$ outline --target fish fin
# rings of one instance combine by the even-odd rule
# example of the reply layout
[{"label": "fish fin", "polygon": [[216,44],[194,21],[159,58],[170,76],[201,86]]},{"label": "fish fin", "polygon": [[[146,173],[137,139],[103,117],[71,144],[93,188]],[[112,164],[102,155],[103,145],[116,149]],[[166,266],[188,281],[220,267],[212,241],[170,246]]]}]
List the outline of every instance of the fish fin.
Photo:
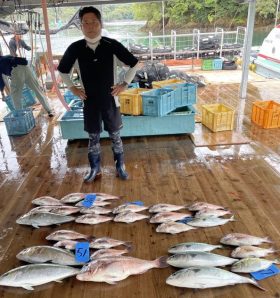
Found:
[{"label": "fish fin", "polygon": [[34,290],[34,288],[29,284],[25,284],[21,286],[23,288],[27,290]]},{"label": "fish fin", "polygon": [[237,221],[234,217],[234,215],[232,215],[229,220],[230,221]]},{"label": "fish fin", "polygon": [[35,224],[32,224],[33,227],[37,229],[39,228],[39,226]]},{"label": "fish fin", "polygon": [[55,282],[59,283],[63,283],[63,281],[61,280],[55,280]]},{"label": "fish fin", "polygon": [[167,260],[168,256],[162,256],[160,257],[155,260],[154,261],[157,269],[158,268],[165,268],[169,266],[169,264],[167,264]]},{"label": "fish fin", "polygon": [[264,291],[268,291],[266,289],[260,286],[257,282],[258,281],[256,281],[253,279],[249,278],[251,284],[255,285],[255,286]]}]

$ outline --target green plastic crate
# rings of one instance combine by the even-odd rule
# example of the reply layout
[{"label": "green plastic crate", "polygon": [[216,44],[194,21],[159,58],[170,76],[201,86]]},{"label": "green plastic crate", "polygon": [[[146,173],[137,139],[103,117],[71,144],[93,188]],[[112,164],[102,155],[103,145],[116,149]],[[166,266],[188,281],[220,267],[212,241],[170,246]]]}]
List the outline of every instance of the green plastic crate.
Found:
[{"label": "green plastic crate", "polygon": [[202,70],[213,70],[213,59],[203,59],[202,66]]}]

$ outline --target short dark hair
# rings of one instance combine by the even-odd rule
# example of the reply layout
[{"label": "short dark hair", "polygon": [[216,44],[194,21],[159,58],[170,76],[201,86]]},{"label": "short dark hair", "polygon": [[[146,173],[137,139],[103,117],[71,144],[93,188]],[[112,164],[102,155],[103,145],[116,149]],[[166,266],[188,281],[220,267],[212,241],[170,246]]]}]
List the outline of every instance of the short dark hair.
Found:
[{"label": "short dark hair", "polygon": [[97,18],[100,22],[102,25],[102,17],[100,11],[96,8],[92,6],[87,6],[89,7],[84,7],[79,10],[79,18],[81,22],[83,17],[86,13],[94,13]]}]

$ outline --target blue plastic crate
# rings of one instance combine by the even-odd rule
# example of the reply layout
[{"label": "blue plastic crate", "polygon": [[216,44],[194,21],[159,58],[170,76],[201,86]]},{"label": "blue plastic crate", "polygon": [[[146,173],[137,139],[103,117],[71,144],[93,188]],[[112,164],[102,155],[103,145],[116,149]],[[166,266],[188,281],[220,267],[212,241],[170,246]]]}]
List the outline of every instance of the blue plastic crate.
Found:
[{"label": "blue plastic crate", "polygon": [[163,116],[169,113],[175,109],[174,98],[174,93],[173,89],[169,88],[163,88],[161,89],[155,89],[147,92],[143,92],[142,94],[143,114],[143,115],[152,116]]},{"label": "blue plastic crate", "polygon": [[8,135],[14,136],[18,135],[22,135],[26,134],[31,131],[31,130],[35,125],[35,120],[31,109],[29,108],[30,109],[25,109],[12,111],[7,115],[4,118],[4,120],[6,127]]},{"label": "blue plastic crate", "polygon": [[73,110],[82,110],[84,105],[83,101],[80,99],[75,99],[71,101],[69,105],[70,109]]},{"label": "blue plastic crate", "polygon": [[185,106],[189,106],[195,104],[197,99],[197,85],[192,83],[183,83],[179,84],[173,84],[165,87],[172,88],[174,91],[174,102],[175,108],[177,108]]},{"label": "blue plastic crate", "polygon": [[133,82],[135,83],[130,83],[128,86],[129,90],[131,88],[139,88],[139,83],[137,82]]},{"label": "blue plastic crate", "polygon": [[[35,101],[33,90],[32,92],[29,88],[25,87],[23,90],[22,95],[22,103],[23,109],[24,109],[33,105],[36,103],[36,99]],[[10,95],[5,97],[5,101],[10,111],[14,111],[15,109],[13,103],[12,98]]]},{"label": "blue plastic crate", "polygon": [[213,70],[222,70],[223,62],[223,60],[221,59],[213,59]]},{"label": "blue plastic crate", "polygon": [[80,98],[72,93],[70,90],[66,90],[64,94],[64,98],[67,104],[68,104],[73,100],[80,100]]}]

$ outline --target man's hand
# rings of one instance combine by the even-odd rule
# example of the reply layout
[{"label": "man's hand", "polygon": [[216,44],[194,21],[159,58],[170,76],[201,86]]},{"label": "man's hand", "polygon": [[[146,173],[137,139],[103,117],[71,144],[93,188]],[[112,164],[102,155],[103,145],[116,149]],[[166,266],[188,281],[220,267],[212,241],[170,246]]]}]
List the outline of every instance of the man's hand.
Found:
[{"label": "man's hand", "polygon": [[84,89],[75,87],[76,86],[71,86],[73,87],[70,87],[71,92],[76,96],[80,98],[82,100],[86,100],[87,97]]},{"label": "man's hand", "polygon": [[112,89],[111,95],[113,96],[117,96],[127,88],[128,84],[125,82],[123,82],[123,83],[115,85],[111,87]]}]

